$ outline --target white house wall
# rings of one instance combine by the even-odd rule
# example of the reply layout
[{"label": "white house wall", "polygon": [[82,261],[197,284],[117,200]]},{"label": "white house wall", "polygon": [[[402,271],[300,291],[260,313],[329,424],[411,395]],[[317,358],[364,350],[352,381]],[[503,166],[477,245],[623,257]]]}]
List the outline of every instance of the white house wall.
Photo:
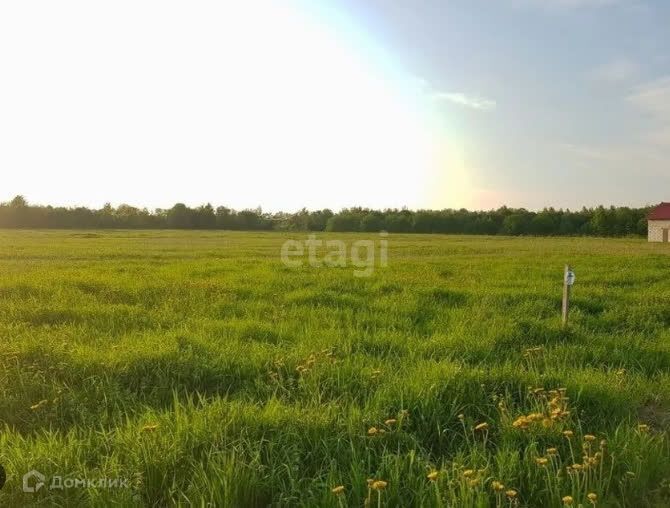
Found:
[{"label": "white house wall", "polygon": [[663,229],[670,229],[670,220],[658,220],[656,221],[648,221],[648,238],[649,242],[663,242]]}]

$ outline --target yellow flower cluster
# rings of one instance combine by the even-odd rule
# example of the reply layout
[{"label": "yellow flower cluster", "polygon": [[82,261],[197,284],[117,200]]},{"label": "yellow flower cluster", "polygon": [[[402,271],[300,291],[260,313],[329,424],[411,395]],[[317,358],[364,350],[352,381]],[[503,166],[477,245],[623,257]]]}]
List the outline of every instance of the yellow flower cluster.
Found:
[{"label": "yellow flower cluster", "polygon": [[501,492],[505,490],[505,486],[502,482],[498,481],[493,481],[491,484],[491,488],[496,492]]},{"label": "yellow flower cluster", "polygon": [[[582,459],[582,463],[575,463],[565,468],[569,476],[570,475],[577,474],[581,472],[586,472],[596,467],[602,462],[607,449],[607,440],[600,440],[600,451],[593,453],[592,445],[597,439],[594,435],[586,434],[583,438],[583,443],[582,448],[584,452]],[[571,432],[570,437],[574,436]]]},{"label": "yellow flower cluster", "polygon": [[[401,425],[403,420],[409,416],[408,410],[401,410],[398,414],[398,418],[389,418],[384,421],[384,425],[390,429],[388,430],[393,430],[393,428]],[[385,428],[378,428],[377,426],[373,426],[368,429],[367,434],[369,436],[373,436],[387,433]]]},{"label": "yellow flower cluster", "polygon": [[526,430],[536,425],[548,428],[553,426],[555,422],[566,419],[570,416],[570,412],[568,408],[568,402],[569,398],[565,395],[566,389],[562,388],[547,391],[543,388],[530,388],[529,393],[540,401],[540,411],[536,411],[525,415],[521,415],[512,422],[512,426],[517,429]]},{"label": "yellow flower cluster", "polygon": [[[337,362],[333,351],[331,348],[327,348],[318,353],[312,353],[298,365],[297,365],[295,370],[301,375],[307,374],[316,365],[317,361],[321,361],[325,360],[333,363]],[[275,367],[278,368],[283,367],[283,359],[278,362],[275,362]],[[274,376],[271,372],[271,377],[276,378],[277,376],[275,372]],[[319,355],[324,358],[319,359]]]}]

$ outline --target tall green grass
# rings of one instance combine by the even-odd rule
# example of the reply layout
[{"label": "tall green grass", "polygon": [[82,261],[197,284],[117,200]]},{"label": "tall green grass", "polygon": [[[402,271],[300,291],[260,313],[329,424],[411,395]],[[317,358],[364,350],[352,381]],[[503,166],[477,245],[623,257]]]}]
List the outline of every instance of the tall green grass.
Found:
[{"label": "tall green grass", "polygon": [[[377,268],[371,278],[354,278],[351,268],[287,268],[280,263],[281,242],[305,237],[280,233],[0,231],[0,462],[9,476],[0,494],[1,506],[445,506],[563,506],[570,495],[574,506],[670,506],[670,249],[639,240],[545,239],[389,235],[389,268]],[[22,493],[21,476],[33,468],[46,475],[82,479],[125,478],[130,488],[68,488]],[[562,269],[568,261],[577,272],[570,329],[560,328]],[[322,236],[353,242],[365,235]]]}]

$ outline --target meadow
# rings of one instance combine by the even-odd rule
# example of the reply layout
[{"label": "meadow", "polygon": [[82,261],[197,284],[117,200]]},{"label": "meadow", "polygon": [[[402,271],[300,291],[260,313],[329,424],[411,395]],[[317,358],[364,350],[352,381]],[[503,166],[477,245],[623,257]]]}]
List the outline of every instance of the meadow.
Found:
[{"label": "meadow", "polygon": [[[353,277],[352,267],[286,267],[279,258],[285,239],[305,239],[306,234],[187,231],[0,231],[0,463],[8,474],[0,495],[0,506],[333,506],[517,507],[608,506],[619,507],[670,506],[670,247],[638,239],[486,237],[482,236],[388,235],[388,268],[377,267],[370,277]],[[570,263],[576,272],[570,327],[563,329],[560,319],[563,264]],[[45,475],[45,485],[34,493],[22,492],[22,476],[32,469]],[[317,236],[351,242],[377,235],[330,233]]]}]

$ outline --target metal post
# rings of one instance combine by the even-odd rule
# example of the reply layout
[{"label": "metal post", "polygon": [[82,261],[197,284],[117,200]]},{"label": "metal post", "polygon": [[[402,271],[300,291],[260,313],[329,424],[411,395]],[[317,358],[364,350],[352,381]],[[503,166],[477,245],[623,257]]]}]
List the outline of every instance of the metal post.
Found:
[{"label": "metal post", "polygon": [[569,303],[571,290],[572,280],[574,280],[574,274],[571,281],[570,276],[572,272],[570,265],[565,265],[564,280],[563,292],[562,311],[562,322],[564,327],[567,327],[568,323],[569,313]]}]

